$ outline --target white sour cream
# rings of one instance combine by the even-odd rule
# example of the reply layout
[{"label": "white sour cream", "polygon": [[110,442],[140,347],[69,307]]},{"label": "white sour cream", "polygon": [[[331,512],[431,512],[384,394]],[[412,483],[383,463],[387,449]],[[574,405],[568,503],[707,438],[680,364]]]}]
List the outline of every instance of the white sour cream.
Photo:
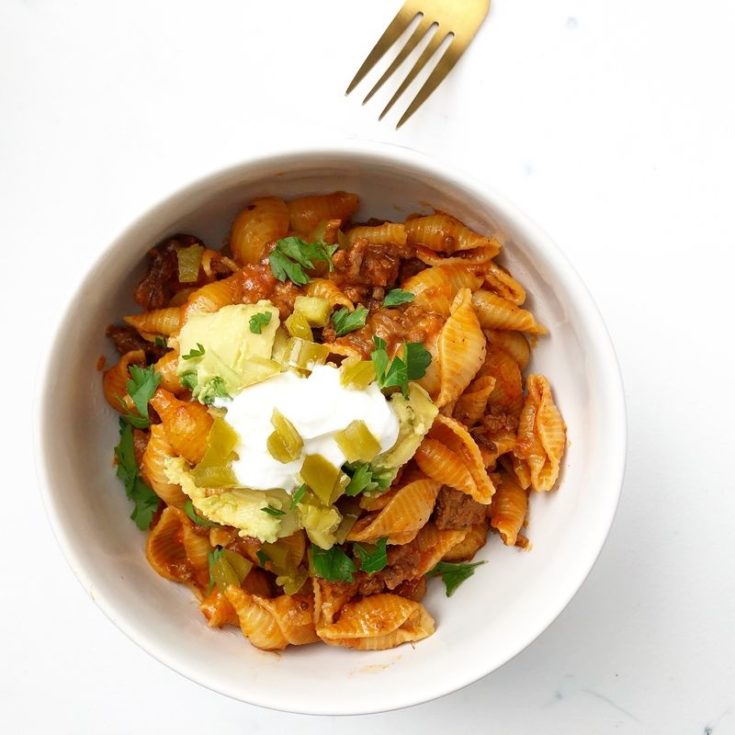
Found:
[{"label": "white sour cream", "polygon": [[[347,460],[334,439],[335,433],[344,430],[353,420],[362,420],[380,444],[382,453],[395,445],[399,432],[398,418],[375,383],[364,390],[347,389],[340,384],[340,371],[335,367],[321,365],[315,367],[308,377],[300,377],[292,372],[285,372],[246,388],[230,401],[217,401],[218,405],[227,408],[226,420],[240,436],[240,443],[236,449],[239,458],[232,466],[239,483],[244,487],[261,490],[280,488],[290,492],[301,483],[297,476],[306,454],[320,454],[338,468]],[[293,462],[280,463],[271,456],[267,448],[267,439],[274,429],[271,420],[275,408],[291,422],[304,441],[302,456]]]}]

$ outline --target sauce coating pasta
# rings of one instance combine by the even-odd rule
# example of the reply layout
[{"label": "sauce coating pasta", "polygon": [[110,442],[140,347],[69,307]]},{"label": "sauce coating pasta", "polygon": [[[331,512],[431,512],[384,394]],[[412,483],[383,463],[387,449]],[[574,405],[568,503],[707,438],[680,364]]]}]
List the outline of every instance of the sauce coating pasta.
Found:
[{"label": "sauce coating pasta", "polygon": [[[210,627],[237,626],[254,646],[271,651],[318,642],[360,650],[380,650],[423,639],[434,632],[435,622],[422,603],[428,580],[442,576],[448,596],[478,568],[472,559],[492,536],[502,545],[530,548],[525,532],[531,494],[556,488],[566,447],[566,427],[546,376],[526,373],[534,342],[548,332],[524,306],[527,291],[499,262],[504,240],[500,233],[477,233],[446,212],[411,217],[405,222],[352,222],[360,202],[356,194],[337,192],[285,201],[272,196],[251,201],[234,219],[228,244],[218,252],[191,234],[175,234],[149,251],[149,269],[133,294],[142,312],[124,315],[106,331],[121,357],[102,374],[107,403],[120,414],[120,442],[116,449],[117,473],[134,505],[132,518],[147,535],[145,555],[159,576],[190,586]],[[288,371],[299,388],[313,371],[332,380],[335,401],[345,391],[362,391],[396,428],[387,442],[376,437],[362,415],[348,415],[338,427],[321,417],[330,411],[292,411],[287,399],[261,408],[257,446],[271,455],[263,466],[276,468],[280,486],[243,487],[241,454],[255,442],[235,421],[250,398],[279,392],[251,389]]]}]

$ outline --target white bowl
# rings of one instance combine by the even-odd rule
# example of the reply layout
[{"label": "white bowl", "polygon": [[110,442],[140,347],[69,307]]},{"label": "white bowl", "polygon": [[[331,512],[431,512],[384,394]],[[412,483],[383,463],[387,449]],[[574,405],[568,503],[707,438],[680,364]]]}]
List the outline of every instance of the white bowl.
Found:
[{"label": "white bowl", "polygon": [[[290,152],[246,162],[196,181],[152,208],[105,250],[66,310],[49,356],[39,403],[38,446],[45,503],[56,534],[69,563],[92,598],[123,632],[164,664],[207,687],[243,701],[281,710],[317,714],[353,714],[383,711],[417,704],[459,689],[498,668],[534,640],[565,607],[586,578],[603,545],[618,503],[625,456],[625,419],[622,387],[614,352],[599,313],[581,280],[550,239],[502,197],[410,150],[355,142],[346,147]],[[279,655],[255,650],[236,629],[208,629],[188,588],[158,577],[143,557],[144,536],[129,519],[130,506],[112,468],[112,448],[117,440],[117,418],[104,402],[96,362],[101,353],[111,354],[104,328],[134,308],[130,292],[142,272],[145,251],[168,234],[191,231],[213,247],[219,247],[236,212],[255,195],[292,196],[338,189],[358,192],[363,203],[359,215],[398,218],[430,206],[451,212],[481,232],[498,225],[511,238],[503,260],[528,289],[530,306],[551,335],[538,341],[531,368],[548,376],[568,427],[569,445],[558,491],[532,496],[528,533],[534,547],[529,553],[503,547],[494,535],[478,557],[489,561],[448,600],[439,581],[433,583],[424,603],[437,622],[436,634],[418,644],[381,652],[359,652],[319,645],[291,648]]]}]

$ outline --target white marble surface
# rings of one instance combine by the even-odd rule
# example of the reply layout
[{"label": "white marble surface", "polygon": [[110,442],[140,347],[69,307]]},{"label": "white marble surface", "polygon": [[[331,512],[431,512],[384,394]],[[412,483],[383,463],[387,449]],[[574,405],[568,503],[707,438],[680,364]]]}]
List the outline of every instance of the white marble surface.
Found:
[{"label": "white marble surface", "polygon": [[[613,733],[735,733],[735,488],[732,480],[733,404],[733,225],[735,6],[728,0],[626,0],[498,0],[470,52],[422,111],[399,132],[377,121],[378,103],[364,109],[341,90],[399,3],[389,0],[368,3],[284,0],[280,2],[186,1],[3,0],[0,7],[0,179],[4,415],[0,638],[0,730],[4,732],[127,733],[207,732],[416,733],[455,731],[524,734]],[[366,137],[418,148],[463,168],[498,187],[543,225],[569,254],[594,293],[617,346],[627,389],[630,435],[628,470],[620,509],[601,559],[574,601],[539,639],[505,667],[459,693],[410,710],[355,719],[307,718],[271,712],[224,699],[164,668],[120,634],[88,599],[64,562],[46,521],[33,474],[31,384],[61,304],[95,255],[127,222],[161,195],[202,172],[251,154],[275,137]]]}]

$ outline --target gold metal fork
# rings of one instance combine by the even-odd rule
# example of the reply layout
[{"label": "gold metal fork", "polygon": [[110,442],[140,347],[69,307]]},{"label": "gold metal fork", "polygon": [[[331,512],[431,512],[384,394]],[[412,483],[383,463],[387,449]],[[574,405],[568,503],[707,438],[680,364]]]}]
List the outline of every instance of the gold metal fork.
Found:
[{"label": "gold metal fork", "polygon": [[447,37],[451,36],[450,42],[441,55],[434,69],[398,122],[396,128],[401,127],[429,97],[454,66],[471,42],[489,10],[491,0],[407,0],[370,52],[346,90],[346,94],[350,93],[394,44],[419,15],[419,22],[403,48],[363,100],[363,105],[374,95],[405,60],[427,34],[432,34],[429,42],[408,74],[381,113],[379,119],[384,117],[434,55]]}]

